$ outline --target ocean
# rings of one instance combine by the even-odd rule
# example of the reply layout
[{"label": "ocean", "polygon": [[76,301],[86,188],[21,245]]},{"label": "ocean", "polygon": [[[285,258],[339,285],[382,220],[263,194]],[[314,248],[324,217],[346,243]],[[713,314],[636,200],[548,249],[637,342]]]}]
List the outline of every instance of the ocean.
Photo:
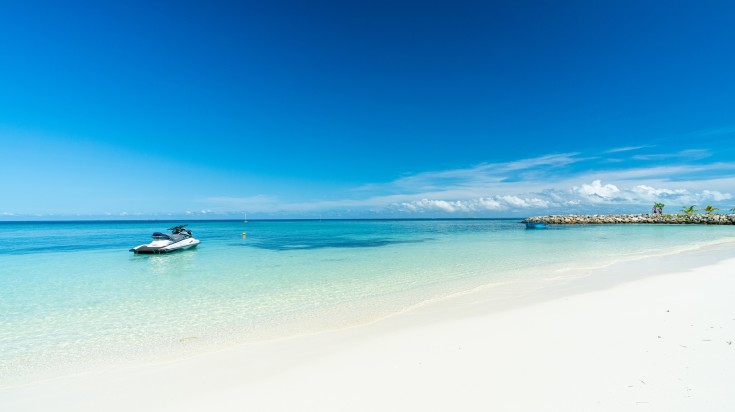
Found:
[{"label": "ocean", "polygon": [[[528,230],[516,219],[458,220],[191,221],[0,222],[0,386],[98,369],[187,356],[232,345],[365,324],[418,305],[481,287],[571,276],[578,269],[678,249],[701,247],[735,239],[732,226],[663,225],[609,225],[555,226],[542,230]],[[150,234],[178,224],[185,224],[201,242],[197,248],[165,255],[134,255],[128,249],[150,241]]]}]

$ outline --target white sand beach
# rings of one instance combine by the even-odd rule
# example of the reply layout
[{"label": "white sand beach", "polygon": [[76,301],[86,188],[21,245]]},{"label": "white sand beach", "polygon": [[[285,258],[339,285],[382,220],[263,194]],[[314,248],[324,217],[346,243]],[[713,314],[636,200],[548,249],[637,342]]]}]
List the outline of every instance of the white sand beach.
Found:
[{"label": "white sand beach", "polygon": [[735,379],[735,255],[732,243],[712,248],[616,264],[589,272],[587,276],[528,291],[525,298],[505,298],[501,288],[489,288],[431,304],[370,324],[312,335],[236,347],[191,358],[84,374],[0,389],[0,410],[7,411],[169,411],[215,410],[220,411],[475,411],[719,411],[732,410],[731,386]]}]

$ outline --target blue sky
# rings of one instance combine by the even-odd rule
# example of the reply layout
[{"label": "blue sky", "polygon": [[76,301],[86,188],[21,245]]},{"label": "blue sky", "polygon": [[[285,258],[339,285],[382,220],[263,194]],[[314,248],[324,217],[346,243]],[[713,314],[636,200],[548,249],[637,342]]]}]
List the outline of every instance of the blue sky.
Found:
[{"label": "blue sky", "polygon": [[248,213],[249,218],[370,217],[500,217],[566,212],[645,212],[656,199],[675,210],[690,204],[712,204],[724,210],[735,206],[735,3],[726,1],[408,2],[403,1],[311,2],[0,2],[0,219],[119,218],[230,218]]}]

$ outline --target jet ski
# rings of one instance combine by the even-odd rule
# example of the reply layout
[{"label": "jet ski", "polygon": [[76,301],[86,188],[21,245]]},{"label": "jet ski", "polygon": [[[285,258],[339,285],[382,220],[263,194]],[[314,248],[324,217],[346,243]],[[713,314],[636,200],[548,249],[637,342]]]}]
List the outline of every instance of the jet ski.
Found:
[{"label": "jet ski", "polygon": [[169,234],[158,232],[154,232],[152,236],[153,240],[151,243],[138,246],[129,250],[137,254],[162,254],[195,247],[201,242],[194,238],[191,231],[184,227],[188,225],[180,225],[167,229],[172,232]]}]

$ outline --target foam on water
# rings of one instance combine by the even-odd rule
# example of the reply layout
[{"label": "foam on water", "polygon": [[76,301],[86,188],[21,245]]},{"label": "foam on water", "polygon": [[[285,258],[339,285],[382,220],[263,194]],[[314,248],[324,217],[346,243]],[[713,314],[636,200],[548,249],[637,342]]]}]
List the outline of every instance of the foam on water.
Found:
[{"label": "foam on water", "polygon": [[147,242],[151,233],[171,226],[165,222],[0,223],[0,358],[0,382],[9,383],[87,370],[95,367],[174,357],[222,346],[369,322],[424,302],[492,283],[556,277],[565,269],[609,262],[620,258],[695,245],[732,237],[734,228],[722,226],[574,226],[528,231],[515,220],[449,220],[445,221],[378,221],[192,222],[188,226],[202,242],[197,249],[168,255],[140,256],[128,252],[128,248]]}]

